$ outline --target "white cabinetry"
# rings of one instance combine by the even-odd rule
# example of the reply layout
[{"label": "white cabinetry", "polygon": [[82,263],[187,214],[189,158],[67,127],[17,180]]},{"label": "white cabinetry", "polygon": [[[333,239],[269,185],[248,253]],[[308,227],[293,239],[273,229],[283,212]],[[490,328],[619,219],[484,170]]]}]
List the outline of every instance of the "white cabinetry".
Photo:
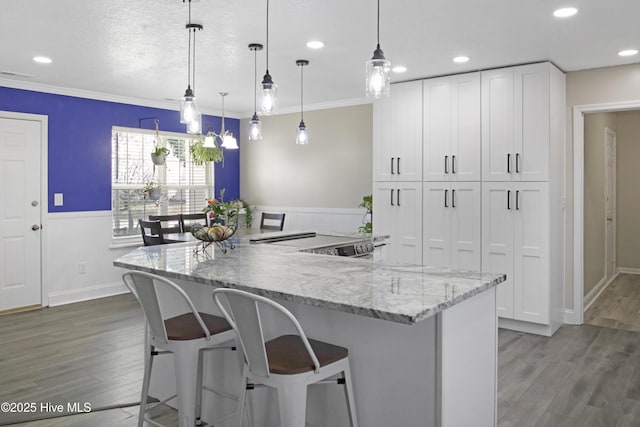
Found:
[{"label": "white cabinetry", "polygon": [[422,264],[422,182],[374,182],[373,198],[374,202],[373,234],[390,235],[390,239],[382,249],[382,253],[377,255],[386,262],[394,264]]},{"label": "white cabinetry", "polygon": [[423,167],[424,181],[480,181],[481,140],[480,89],[480,72],[453,76],[424,80],[423,85],[423,97],[424,101],[423,112],[423,148],[424,152]]},{"label": "white cabinetry", "polygon": [[422,80],[404,83],[394,84],[392,96],[375,102],[374,107],[373,158],[373,173],[374,181],[422,181]]},{"label": "white cabinetry", "polygon": [[481,224],[480,220],[481,208],[480,182],[461,182],[457,183],[439,182],[425,182],[423,190],[423,264],[433,266],[446,268],[479,271],[481,267]]},{"label": "white cabinetry", "polygon": [[499,316],[522,321],[545,324],[549,323],[550,309],[549,284],[551,280],[549,265],[549,184],[545,182],[522,182],[518,183],[488,182],[483,184],[482,207],[483,224],[482,231],[483,239],[482,270],[488,272],[494,271],[507,273],[507,280],[498,287],[497,302]]},{"label": "white cabinetry", "polygon": [[514,180],[533,181],[547,181],[549,177],[550,94],[550,70],[552,65],[548,63],[537,64],[499,69],[482,72],[482,179],[486,181],[510,181]]}]

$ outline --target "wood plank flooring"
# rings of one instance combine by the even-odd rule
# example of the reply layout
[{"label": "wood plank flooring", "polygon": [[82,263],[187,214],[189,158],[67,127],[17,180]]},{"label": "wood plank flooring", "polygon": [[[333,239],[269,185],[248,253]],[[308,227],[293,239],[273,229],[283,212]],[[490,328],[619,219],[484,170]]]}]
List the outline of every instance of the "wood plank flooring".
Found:
[{"label": "wood plank flooring", "polygon": [[[90,401],[93,409],[92,413],[21,423],[20,427],[136,426],[138,403],[142,372],[143,318],[136,301],[128,294],[30,312],[0,316],[0,402],[46,401],[58,403]],[[617,427],[640,426],[640,332],[620,330],[592,325],[576,326],[565,325],[551,338],[504,330],[499,330],[498,415],[500,427],[560,426],[596,426]],[[0,412],[0,425],[14,425],[28,418]],[[175,411],[165,409],[157,412],[163,423],[175,426]],[[107,410],[99,410],[110,405],[123,407]]]},{"label": "wood plank flooring", "polygon": [[584,322],[588,324],[640,332],[640,275],[628,274],[619,274],[585,313],[584,318]]}]

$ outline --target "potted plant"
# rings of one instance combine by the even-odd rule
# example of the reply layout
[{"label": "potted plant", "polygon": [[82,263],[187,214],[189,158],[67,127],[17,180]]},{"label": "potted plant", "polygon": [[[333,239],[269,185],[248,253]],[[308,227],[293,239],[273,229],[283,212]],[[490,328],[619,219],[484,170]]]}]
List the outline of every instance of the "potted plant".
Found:
[{"label": "potted plant", "polygon": [[223,154],[221,149],[216,146],[214,147],[205,147],[202,141],[197,141],[190,146],[190,150],[193,160],[194,164],[198,165],[202,165],[206,163],[213,162],[217,163],[223,160]]},{"label": "potted plant", "polygon": [[157,146],[153,152],[151,154],[151,158],[155,166],[156,165],[161,165],[165,164],[166,158],[166,157],[169,153],[169,150],[165,147],[163,147]]},{"label": "potted plant", "polygon": [[142,190],[145,198],[150,200],[157,201],[161,198],[161,188],[160,184],[155,181],[147,181],[144,186]]},{"label": "potted plant", "polygon": [[360,207],[366,209],[365,218],[364,216],[364,221],[368,221],[361,226],[360,226],[358,230],[363,233],[370,234],[372,233],[372,195],[364,195],[362,201],[359,206]]}]

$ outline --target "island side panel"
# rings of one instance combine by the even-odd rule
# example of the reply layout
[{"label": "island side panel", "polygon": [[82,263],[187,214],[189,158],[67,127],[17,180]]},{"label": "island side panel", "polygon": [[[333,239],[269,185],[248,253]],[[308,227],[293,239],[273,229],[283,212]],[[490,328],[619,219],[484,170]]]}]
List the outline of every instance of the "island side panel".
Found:
[{"label": "island side panel", "polygon": [[438,425],[445,427],[469,426],[486,427],[495,426],[497,417],[497,335],[496,288],[492,288],[444,311],[437,315],[438,355],[438,375],[439,403]]}]

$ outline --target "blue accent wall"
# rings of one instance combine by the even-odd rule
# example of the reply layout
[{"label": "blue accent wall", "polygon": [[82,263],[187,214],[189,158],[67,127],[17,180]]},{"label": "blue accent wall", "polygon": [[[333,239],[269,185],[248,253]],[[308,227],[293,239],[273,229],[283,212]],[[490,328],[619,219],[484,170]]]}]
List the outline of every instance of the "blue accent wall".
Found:
[{"label": "blue accent wall", "polygon": [[[185,126],[180,123],[178,111],[147,107],[32,91],[0,87],[0,110],[23,113],[48,115],[48,212],[55,212],[111,210],[111,126],[138,128],[140,118],[155,117],[159,118],[159,128],[163,131],[186,133]],[[226,188],[225,200],[239,199],[239,150],[224,150],[224,164],[218,163],[215,167],[215,195],[219,194],[220,189]],[[218,133],[221,126],[221,117],[203,115],[203,130],[209,127]],[[240,141],[240,120],[225,118],[225,127]],[[53,207],[53,193],[64,193],[64,206]],[[153,120],[143,120],[142,128],[154,129]]]}]

